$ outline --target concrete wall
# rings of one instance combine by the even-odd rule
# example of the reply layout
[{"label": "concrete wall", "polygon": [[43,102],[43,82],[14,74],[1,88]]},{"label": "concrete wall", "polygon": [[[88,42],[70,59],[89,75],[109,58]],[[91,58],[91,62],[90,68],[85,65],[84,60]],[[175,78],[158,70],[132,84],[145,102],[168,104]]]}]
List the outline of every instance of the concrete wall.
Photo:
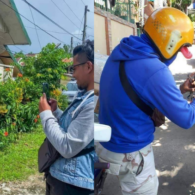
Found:
[{"label": "concrete wall", "polygon": [[116,16],[110,13],[100,9],[101,8],[94,7],[94,24],[95,28],[94,32],[95,46],[95,52],[104,55],[109,55],[122,38],[127,37],[131,35],[137,35],[137,29],[136,25],[131,23]]},{"label": "concrete wall", "polygon": [[95,14],[94,17],[94,30],[95,28],[94,32],[95,48],[95,52],[97,52],[103,54],[107,54],[106,37],[106,32],[105,34],[106,29],[105,24],[105,17]]},{"label": "concrete wall", "polygon": [[113,48],[117,45],[118,45],[122,38],[126,37],[130,37],[129,36],[134,34],[133,32],[133,28],[130,27],[122,24],[115,21],[111,20],[111,24],[112,38],[112,48]]}]

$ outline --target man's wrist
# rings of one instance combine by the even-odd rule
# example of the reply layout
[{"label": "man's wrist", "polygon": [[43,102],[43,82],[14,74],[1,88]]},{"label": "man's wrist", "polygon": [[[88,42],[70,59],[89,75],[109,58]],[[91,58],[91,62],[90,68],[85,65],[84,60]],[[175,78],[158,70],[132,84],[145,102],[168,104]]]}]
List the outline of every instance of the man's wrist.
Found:
[{"label": "man's wrist", "polygon": [[46,110],[42,111],[39,115],[40,115],[40,119],[43,120],[44,120],[44,118],[49,116],[53,116],[51,110]]},{"label": "man's wrist", "polygon": [[57,108],[51,113],[56,114],[59,110],[58,105]]}]

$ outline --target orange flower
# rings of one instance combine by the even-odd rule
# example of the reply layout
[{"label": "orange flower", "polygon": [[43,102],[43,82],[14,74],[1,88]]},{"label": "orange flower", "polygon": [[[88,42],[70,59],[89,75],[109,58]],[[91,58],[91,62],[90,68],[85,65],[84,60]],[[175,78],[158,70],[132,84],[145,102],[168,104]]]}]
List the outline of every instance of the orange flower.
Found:
[{"label": "orange flower", "polygon": [[10,72],[12,70],[9,68],[5,68],[6,73],[7,72]]},{"label": "orange flower", "polygon": [[24,76],[20,73],[19,72],[17,76],[19,77],[23,77]]},{"label": "orange flower", "polygon": [[56,89],[57,90],[53,90],[51,93],[52,95],[57,96],[61,95],[62,92],[60,90]]},{"label": "orange flower", "polygon": [[4,136],[8,136],[8,132],[4,132]]},{"label": "orange flower", "polygon": [[38,114],[37,116],[38,120],[40,117]]},{"label": "orange flower", "polygon": [[36,124],[38,120],[36,119],[34,121]]}]

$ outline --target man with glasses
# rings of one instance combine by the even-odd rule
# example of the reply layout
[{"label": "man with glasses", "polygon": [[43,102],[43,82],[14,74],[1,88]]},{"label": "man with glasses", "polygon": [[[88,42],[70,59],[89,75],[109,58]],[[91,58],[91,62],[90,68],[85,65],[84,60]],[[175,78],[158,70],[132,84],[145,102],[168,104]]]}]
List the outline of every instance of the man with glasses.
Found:
[{"label": "man with glasses", "polygon": [[94,103],[94,45],[93,41],[88,40],[82,45],[76,47],[73,52],[73,63],[72,67],[73,73],[73,77],[77,80],[77,84],[79,89],[77,96],[70,105],[63,113],[57,106],[57,101],[53,99],[50,100],[48,105],[45,95],[41,97],[39,106],[40,112],[40,116],[45,133],[48,139],[55,148],[60,153],[60,157],[50,166],[49,173],[46,179],[46,195],[78,195],[89,195],[93,193],[94,185],[94,140],[93,142],[94,134],[94,119],[93,115]]}]

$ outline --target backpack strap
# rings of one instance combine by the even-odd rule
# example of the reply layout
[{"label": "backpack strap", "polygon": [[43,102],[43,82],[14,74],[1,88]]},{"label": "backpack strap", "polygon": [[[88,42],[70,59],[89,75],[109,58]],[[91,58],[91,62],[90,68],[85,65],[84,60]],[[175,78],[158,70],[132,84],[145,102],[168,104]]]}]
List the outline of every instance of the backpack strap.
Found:
[{"label": "backpack strap", "polygon": [[133,89],[128,80],[125,70],[125,66],[124,61],[120,61],[119,70],[119,74],[121,83],[125,91],[128,96],[136,106],[146,114],[150,116],[151,117],[152,117],[153,111],[154,110],[139,98],[139,97]]}]

